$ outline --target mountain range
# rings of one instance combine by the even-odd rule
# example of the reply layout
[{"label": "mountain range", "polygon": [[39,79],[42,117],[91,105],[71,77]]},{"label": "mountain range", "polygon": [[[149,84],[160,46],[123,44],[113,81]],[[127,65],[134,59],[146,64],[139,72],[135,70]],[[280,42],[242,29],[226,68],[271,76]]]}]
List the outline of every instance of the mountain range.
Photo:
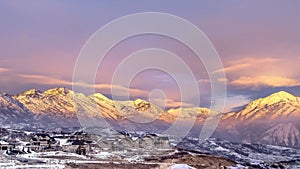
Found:
[{"label": "mountain range", "polygon": [[[168,129],[176,120],[180,120],[187,124],[190,121],[196,121],[193,129],[196,134],[211,111],[207,108],[194,107],[190,108],[179,108],[167,110],[163,110],[158,106],[141,99],[130,101],[118,101],[112,100],[99,93],[87,95],[64,88],[54,88],[42,92],[36,89],[32,89],[16,95],[11,95],[4,93],[0,93],[0,124],[5,127],[31,129],[46,129],[50,130],[57,129],[67,129],[79,127],[83,124],[90,127],[104,119],[109,125],[121,130],[141,130],[151,132],[159,132]],[[238,142],[251,142],[294,147],[300,148],[300,97],[296,97],[289,93],[282,91],[273,94],[264,98],[260,98],[251,102],[239,111],[234,112],[224,113],[214,136]]]}]

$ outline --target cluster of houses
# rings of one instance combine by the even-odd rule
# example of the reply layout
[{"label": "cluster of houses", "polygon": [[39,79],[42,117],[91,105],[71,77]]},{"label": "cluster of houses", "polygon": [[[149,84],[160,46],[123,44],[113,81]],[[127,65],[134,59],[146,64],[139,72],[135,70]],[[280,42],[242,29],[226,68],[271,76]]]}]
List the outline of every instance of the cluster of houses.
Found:
[{"label": "cluster of houses", "polygon": [[62,132],[56,133],[37,132],[39,133],[31,133],[26,136],[22,135],[22,137],[15,137],[13,140],[11,137],[4,140],[1,137],[0,144],[0,151],[10,155],[25,153],[31,153],[31,151],[39,152],[50,151],[63,151],[76,153],[81,155],[85,155],[91,153],[96,150],[97,151],[113,152],[114,151],[131,151],[140,150],[147,151],[172,149],[172,146],[170,145],[168,137],[160,136],[153,134],[143,134],[141,135],[118,132],[108,135],[100,136],[102,135],[96,135],[88,134],[84,132],[66,133]]},{"label": "cluster of houses", "polygon": [[150,150],[155,150],[153,149],[159,150],[172,149],[171,145],[170,145],[168,137],[159,136],[155,134],[134,135],[130,134],[122,134],[121,132],[121,134],[108,137],[103,137],[99,138],[96,145],[102,150],[105,151],[123,151],[125,150],[130,151],[139,150],[141,149],[145,151]]}]

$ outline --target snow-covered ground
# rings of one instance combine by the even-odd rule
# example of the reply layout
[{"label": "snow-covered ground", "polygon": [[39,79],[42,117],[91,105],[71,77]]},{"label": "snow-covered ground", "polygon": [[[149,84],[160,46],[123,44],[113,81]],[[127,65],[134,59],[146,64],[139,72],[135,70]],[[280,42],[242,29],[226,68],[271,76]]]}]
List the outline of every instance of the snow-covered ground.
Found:
[{"label": "snow-covered ground", "polygon": [[40,164],[36,165],[19,165],[9,166],[5,166],[6,169],[22,169],[22,168],[26,169],[30,168],[43,169],[61,169],[65,168],[65,165],[55,164],[54,165],[50,164]]},{"label": "snow-covered ground", "polygon": [[206,152],[215,155],[224,157],[230,159],[243,165],[251,165],[259,167],[263,167],[267,168],[272,165],[280,165],[291,168],[296,167],[300,168],[300,150],[292,148],[287,147],[275,146],[259,144],[246,144],[229,142],[229,141],[212,138],[200,144],[193,139],[188,138],[179,146],[193,151]]},{"label": "snow-covered ground", "polygon": [[170,167],[168,168],[171,169],[197,169],[186,164],[175,164]]},{"label": "snow-covered ground", "polygon": [[[183,168],[191,169],[191,167],[185,164],[177,165],[168,162],[166,163],[161,163],[158,161],[152,162],[148,162],[144,159],[166,155],[171,155],[180,151],[175,149],[171,150],[159,150],[151,151],[153,150],[142,151],[144,150],[104,152],[99,149],[96,149],[91,153],[86,156],[68,152],[61,151],[39,152],[34,152],[12,156],[0,153],[0,168],[55,168],[59,169],[71,163],[79,164],[116,163],[128,164],[129,163],[134,164],[136,163],[153,164],[153,163],[168,167],[171,169]],[[191,154],[195,154],[202,152],[231,159],[239,164],[238,166],[232,166],[233,169],[236,167],[242,168],[244,166],[250,165],[267,168],[272,165],[281,165],[285,167],[296,168],[300,168],[300,150],[286,147],[264,145],[258,144],[246,144],[234,143],[223,140],[215,139],[210,139],[200,145],[199,143],[193,139],[183,141],[182,145],[185,149],[190,150]],[[58,139],[61,146],[67,144],[67,139]],[[22,142],[21,146],[27,143],[26,142]]]}]

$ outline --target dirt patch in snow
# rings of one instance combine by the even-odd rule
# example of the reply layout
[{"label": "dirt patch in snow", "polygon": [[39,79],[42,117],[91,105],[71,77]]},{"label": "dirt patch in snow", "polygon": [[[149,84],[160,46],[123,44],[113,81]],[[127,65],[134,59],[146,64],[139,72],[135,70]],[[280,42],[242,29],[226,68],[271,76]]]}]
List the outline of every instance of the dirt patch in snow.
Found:
[{"label": "dirt patch in snow", "polygon": [[145,161],[150,162],[168,163],[179,164],[187,164],[198,169],[199,168],[222,168],[226,166],[236,166],[236,163],[232,161],[221,157],[217,157],[205,154],[191,154],[187,152],[176,152],[176,153],[155,158],[156,157],[152,158],[145,159]]},{"label": "dirt patch in snow", "polygon": [[159,165],[157,164],[151,164],[133,163],[112,163],[112,162],[110,163],[92,164],[80,164],[70,163],[66,165],[66,169],[70,169],[74,168],[79,169],[122,169],[126,168],[131,169],[148,169],[159,168]]}]

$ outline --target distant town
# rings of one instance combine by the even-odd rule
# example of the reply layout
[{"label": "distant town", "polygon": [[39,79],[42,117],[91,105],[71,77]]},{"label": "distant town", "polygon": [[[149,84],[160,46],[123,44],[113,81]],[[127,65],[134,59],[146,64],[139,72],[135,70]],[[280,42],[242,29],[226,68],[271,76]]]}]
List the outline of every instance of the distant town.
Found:
[{"label": "distant town", "polygon": [[256,144],[241,144],[215,138],[211,138],[203,143],[199,144],[198,139],[194,137],[189,137],[184,138],[178,142],[177,138],[168,137],[160,134],[137,132],[128,132],[124,131],[118,132],[111,129],[104,129],[100,130],[96,133],[83,130],[78,130],[73,132],[59,131],[29,131],[4,128],[0,128],[0,168],[68,168],[77,168],[81,169],[100,168],[134,168],[162,168],[175,169],[175,167],[192,169],[199,168],[208,168],[212,167],[219,168],[230,168],[237,167],[242,169],[252,167],[262,168],[271,166],[280,167],[297,166],[300,152],[296,149],[284,147]]}]

